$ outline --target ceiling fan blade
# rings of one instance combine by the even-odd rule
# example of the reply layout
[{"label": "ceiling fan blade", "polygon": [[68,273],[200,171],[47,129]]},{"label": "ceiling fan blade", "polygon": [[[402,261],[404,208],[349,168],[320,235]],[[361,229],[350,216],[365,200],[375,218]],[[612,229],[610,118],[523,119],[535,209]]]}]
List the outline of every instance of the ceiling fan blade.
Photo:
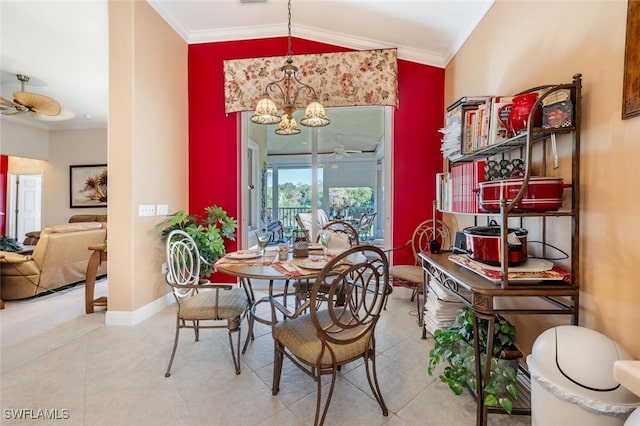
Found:
[{"label": "ceiling fan blade", "polygon": [[42,95],[29,92],[14,92],[13,95],[17,103],[18,103],[31,110],[44,115],[53,116],[59,115],[62,109],[59,103],[52,98]]},{"label": "ceiling fan blade", "polygon": [[0,96],[0,109],[3,115],[12,115],[28,111],[27,108],[11,100]]}]

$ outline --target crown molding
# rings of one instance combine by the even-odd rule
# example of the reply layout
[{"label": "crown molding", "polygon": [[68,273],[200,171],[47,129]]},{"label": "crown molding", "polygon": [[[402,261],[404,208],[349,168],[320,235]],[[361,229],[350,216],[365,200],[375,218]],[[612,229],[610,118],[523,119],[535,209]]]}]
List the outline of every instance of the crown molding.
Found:
[{"label": "crown molding", "polygon": [[169,25],[185,42],[189,43],[189,30],[182,25],[172,14],[163,3],[162,1],[158,0],[147,0],[147,2]]},{"label": "crown molding", "polygon": [[[406,46],[396,46],[377,40],[359,37],[297,24],[292,30],[293,36],[320,42],[358,50],[367,50],[385,48],[397,48],[398,58],[409,61],[442,68],[446,66],[452,55],[444,56],[434,52],[426,51]],[[157,0],[147,0],[156,11],[183,40],[189,44],[246,40],[285,36],[288,35],[282,31],[287,27],[283,24],[277,24],[257,26],[237,27],[196,31],[189,31],[177,21],[161,2]]]},{"label": "crown molding", "polygon": [[[446,66],[449,59],[438,54],[405,46],[396,46],[376,40],[354,36],[342,33],[328,31],[302,25],[295,25],[295,31],[292,30],[292,36],[358,50],[366,50],[388,48],[397,48],[399,60],[401,59],[442,68]],[[286,36],[282,33],[283,25],[265,25],[263,26],[239,27],[222,29],[191,32],[185,40],[190,44],[244,40]]]},{"label": "crown molding", "polygon": [[1,120],[9,121],[23,126],[35,128],[48,131],[77,130],[100,129],[107,129],[108,127],[107,123],[95,123],[91,124],[77,123],[68,123],[62,124],[58,123],[54,125],[48,124],[42,121],[39,121],[35,119],[29,119],[27,120],[11,116],[1,116]]}]

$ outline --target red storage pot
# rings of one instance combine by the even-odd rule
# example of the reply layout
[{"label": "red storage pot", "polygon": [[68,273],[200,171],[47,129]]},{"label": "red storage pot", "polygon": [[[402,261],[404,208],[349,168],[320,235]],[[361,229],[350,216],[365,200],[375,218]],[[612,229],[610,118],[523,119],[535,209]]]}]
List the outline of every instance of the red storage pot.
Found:
[{"label": "red storage pot", "polygon": [[[570,187],[570,185],[563,185],[562,178],[546,177],[530,177],[529,183],[524,193],[522,198],[514,207],[513,211],[519,212],[538,211],[538,212],[558,210],[562,205],[562,192],[564,187]],[[479,183],[480,206],[482,210],[490,212],[500,212],[500,207],[501,199],[506,199],[509,203],[515,198],[525,180],[520,178],[485,182]]]},{"label": "red storage pot", "polygon": [[[491,265],[500,266],[502,257],[502,243],[501,228],[493,220],[489,226],[483,227],[468,227],[463,230],[466,237],[466,246],[467,254],[473,259]],[[528,230],[521,228],[508,228],[508,236],[507,240],[508,248],[508,266],[515,266],[526,262],[527,258],[527,238]]]}]

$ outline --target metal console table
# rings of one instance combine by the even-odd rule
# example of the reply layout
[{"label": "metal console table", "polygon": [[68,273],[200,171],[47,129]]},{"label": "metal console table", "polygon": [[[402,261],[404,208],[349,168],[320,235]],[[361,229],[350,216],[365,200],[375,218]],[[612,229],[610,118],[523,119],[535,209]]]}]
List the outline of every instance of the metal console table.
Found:
[{"label": "metal console table", "polygon": [[[489,325],[487,346],[488,352],[493,345],[493,333],[495,325],[495,315],[569,315],[573,325],[578,325],[579,288],[563,281],[547,281],[543,283],[511,284],[506,289],[449,260],[450,251],[439,254],[422,253],[420,257],[425,276],[424,285],[424,293],[426,298],[428,286],[431,282],[456,296],[462,302],[472,309],[474,314],[474,336],[478,336],[478,319],[486,319]],[[475,352],[477,385],[475,391],[477,404],[476,425],[486,425],[488,413],[505,413],[501,408],[484,406],[483,384],[489,381],[490,363],[486,363],[485,370],[481,371],[481,359],[479,345],[475,344]],[[496,306],[497,299],[516,298],[535,298],[545,300],[543,307],[533,308],[501,308]],[[528,388],[528,377],[519,381],[519,386],[525,388],[517,405],[513,409],[513,414],[531,414]],[[426,337],[426,331],[423,326],[423,337]]]}]

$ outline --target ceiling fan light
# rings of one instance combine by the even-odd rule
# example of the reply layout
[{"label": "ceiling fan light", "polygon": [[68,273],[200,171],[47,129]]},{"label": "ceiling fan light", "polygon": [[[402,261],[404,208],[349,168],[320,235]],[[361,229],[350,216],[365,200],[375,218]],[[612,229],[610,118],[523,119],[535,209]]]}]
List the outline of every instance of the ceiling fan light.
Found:
[{"label": "ceiling fan light", "polygon": [[282,119],[278,113],[278,109],[274,102],[265,94],[260,100],[256,106],[255,112],[253,116],[251,117],[251,121],[257,124],[274,124],[279,123]]},{"label": "ceiling fan light", "polygon": [[329,118],[326,116],[324,108],[316,99],[307,106],[304,117],[301,120],[301,124],[310,127],[322,127],[328,125],[330,122]]},{"label": "ceiling fan light", "polygon": [[282,119],[278,125],[278,127],[275,131],[276,134],[281,135],[293,135],[301,133],[301,131],[298,127],[295,118],[291,117],[287,115],[283,115]]}]

